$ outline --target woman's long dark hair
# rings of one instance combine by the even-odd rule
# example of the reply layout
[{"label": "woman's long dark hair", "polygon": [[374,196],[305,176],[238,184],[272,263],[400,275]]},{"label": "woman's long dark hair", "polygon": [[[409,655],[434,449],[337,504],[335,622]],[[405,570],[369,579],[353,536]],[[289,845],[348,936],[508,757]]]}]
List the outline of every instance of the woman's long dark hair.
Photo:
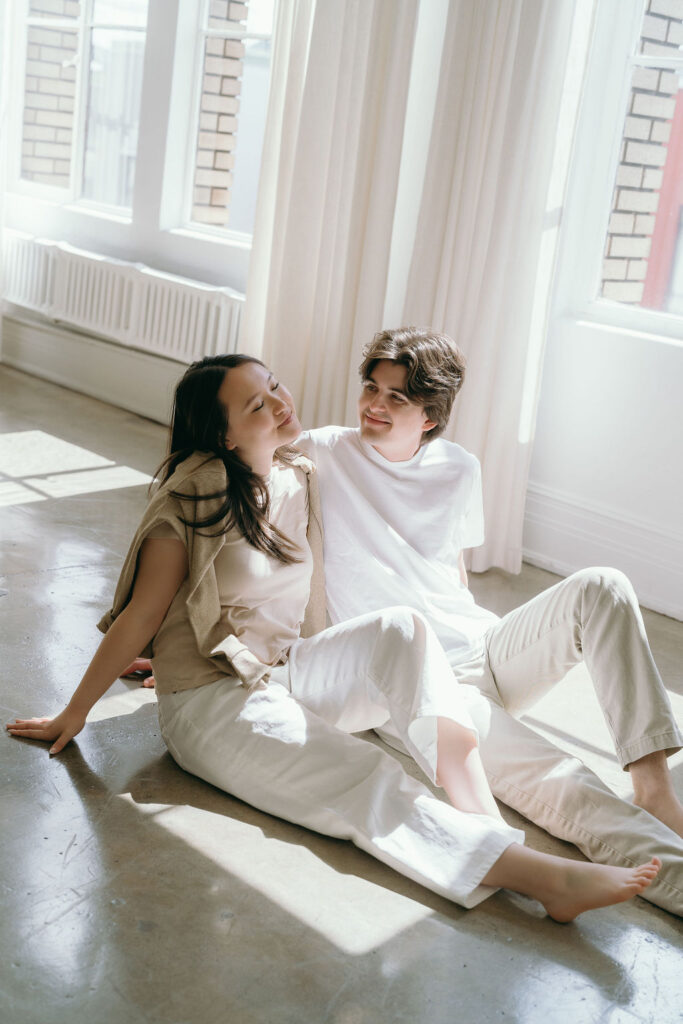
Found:
[{"label": "woman's long dark hair", "polygon": [[[287,564],[299,561],[295,554],[299,549],[268,520],[270,505],[269,494],[263,478],[256,474],[236,453],[225,446],[228,427],[227,414],[217,395],[227,372],[246,363],[265,364],[251,356],[234,354],[207,357],[190,365],[176,387],[173,405],[168,454],[157,470],[155,477],[165,483],[182,462],[196,451],[210,453],[224,463],[227,477],[227,489],[204,495],[192,495],[172,490],[172,497],[193,501],[197,507],[201,501],[222,499],[222,505],[217,510],[203,517],[198,514],[194,520],[180,519],[186,526],[201,530],[219,526],[213,535],[218,536],[236,526],[251,546]],[[289,447],[278,448],[278,455],[284,462],[291,462],[295,454]]]}]

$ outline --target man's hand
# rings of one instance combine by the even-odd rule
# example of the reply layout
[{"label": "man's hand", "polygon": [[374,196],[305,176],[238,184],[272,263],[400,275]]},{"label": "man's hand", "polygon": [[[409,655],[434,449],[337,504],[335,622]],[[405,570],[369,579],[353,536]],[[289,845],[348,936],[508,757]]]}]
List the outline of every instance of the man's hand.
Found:
[{"label": "man's hand", "polygon": [[83,729],[86,717],[67,708],[54,718],[16,719],[14,723],[8,723],[6,728],[11,735],[50,742],[55,741],[49,752],[51,754],[59,753],[69,741]]},{"label": "man's hand", "polygon": [[467,588],[468,586],[468,579],[467,572],[465,566],[464,559],[464,555],[462,551],[459,553],[458,566],[460,579],[464,587]]}]

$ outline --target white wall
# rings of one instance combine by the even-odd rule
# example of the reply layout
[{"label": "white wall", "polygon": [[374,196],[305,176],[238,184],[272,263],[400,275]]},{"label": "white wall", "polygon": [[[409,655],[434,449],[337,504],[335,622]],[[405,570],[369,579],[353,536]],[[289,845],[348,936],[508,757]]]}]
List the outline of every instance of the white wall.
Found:
[{"label": "white wall", "polygon": [[683,345],[657,337],[569,319],[556,320],[549,336],[530,476],[524,537],[525,557],[534,563],[564,573],[589,564],[609,564],[621,569],[631,577],[642,604],[683,619]]}]

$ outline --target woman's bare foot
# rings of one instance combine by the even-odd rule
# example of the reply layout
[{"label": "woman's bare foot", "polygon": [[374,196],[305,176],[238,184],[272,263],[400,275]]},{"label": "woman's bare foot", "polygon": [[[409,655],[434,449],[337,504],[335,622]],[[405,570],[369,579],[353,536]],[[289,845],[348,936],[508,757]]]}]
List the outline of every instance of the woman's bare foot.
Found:
[{"label": "woman's bare foot", "polygon": [[623,902],[644,891],[652,882],[661,868],[661,861],[654,856],[650,862],[634,868],[625,868],[587,863],[541,853],[519,844],[511,843],[482,880],[484,884],[511,889],[538,900],[554,920],[564,923],[569,922],[584,911]]},{"label": "woman's bare foot", "polygon": [[656,876],[661,866],[659,858],[653,858],[650,862],[632,869],[570,861],[565,863],[564,878],[545,897],[537,896],[549,915],[556,921],[564,923],[571,921],[582,912],[626,901],[645,890]]}]

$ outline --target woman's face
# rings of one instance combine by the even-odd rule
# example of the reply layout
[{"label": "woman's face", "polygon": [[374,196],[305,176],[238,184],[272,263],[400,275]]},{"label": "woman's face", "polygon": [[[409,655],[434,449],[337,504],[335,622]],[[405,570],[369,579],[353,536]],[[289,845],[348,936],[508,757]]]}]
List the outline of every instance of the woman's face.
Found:
[{"label": "woman's face", "polygon": [[258,363],[247,362],[227,371],[217,395],[227,412],[228,425],[226,443],[228,448],[235,451],[245,463],[258,473],[265,475],[269,472],[275,448],[293,442],[301,431],[291,394],[276,380],[268,369]]}]

